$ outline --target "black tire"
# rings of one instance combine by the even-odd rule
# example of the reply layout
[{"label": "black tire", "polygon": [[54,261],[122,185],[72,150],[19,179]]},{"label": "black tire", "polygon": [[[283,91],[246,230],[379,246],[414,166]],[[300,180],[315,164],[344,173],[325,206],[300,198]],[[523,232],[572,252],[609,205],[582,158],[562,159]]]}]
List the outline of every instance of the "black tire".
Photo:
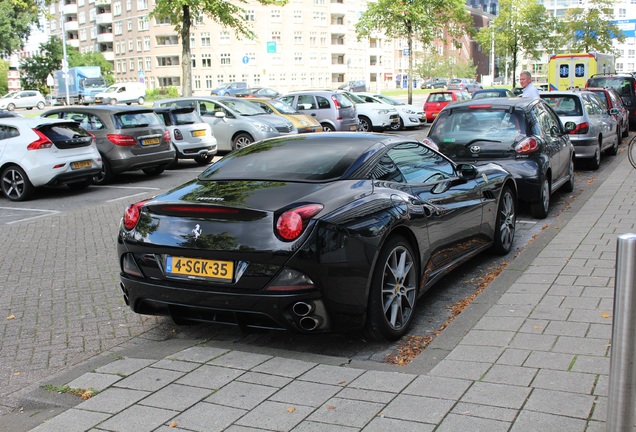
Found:
[{"label": "black tire", "polygon": [[601,160],[601,148],[600,143],[599,143],[596,148],[595,155],[588,161],[588,165],[589,169],[594,170],[594,171],[599,169],[600,168]]},{"label": "black tire", "polygon": [[178,160],[179,160],[177,151],[176,150],[172,144],[172,147],[175,151],[175,155],[172,161],[165,166],[166,169],[173,169],[177,167],[178,165]]},{"label": "black tire", "polygon": [[394,123],[390,126],[390,130],[395,131],[396,131],[404,129],[404,123],[401,117],[400,117],[398,122],[396,123]]},{"label": "black tire", "polygon": [[161,174],[165,171],[166,167],[166,165],[162,165],[153,167],[149,168],[145,168],[141,170],[147,175],[152,177],[157,176]]},{"label": "black tire", "polygon": [[113,178],[113,174],[107,161],[106,161],[102,155],[102,169],[100,173],[95,175],[92,179],[92,183],[96,185],[103,185],[107,184],[111,182]]},{"label": "black tire", "polygon": [[145,98],[143,97],[139,97],[137,101],[138,105],[143,105],[145,102]]},{"label": "black tire", "polygon": [[371,121],[368,117],[364,116],[359,116],[359,124],[358,128],[360,131],[367,132],[372,132],[373,130],[373,125]]},{"label": "black tire", "polygon": [[531,203],[531,213],[534,218],[542,219],[546,218],[548,213],[550,200],[550,184],[548,179],[544,178],[542,182],[541,187],[540,197],[539,201]]},{"label": "black tire", "polygon": [[207,156],[198,156],[194,159],[198,164],[203,165],[207,165],[211,163],[213,159],[214,155],[210,154],[205,155]]},{"label": "black tire", "polygon": [[67,183],[67,187],[72,190],[83,190],[89,188],[92,183],[92,179],[85,179],[85,180],[77,182]]},{"label": "black tire", "polygon": [[327,123],[323,123],[321,124],[322,126],[323,132],[335,132],[335,129],[331,124]]},{"label": "black tire", "polygon": [[42,102],[38,102],[37,107],[38,110],[43,110],[45,106],[46,105]]},{"label": "black tire", "polygon": [[409,242],[401,236],[396,236],[388,239],[380,252],[373,274],[370,288],[367,320],[366,325],[366,335],[370,338],[376,340],[395,340],[401,338],[407,331],[413,319],[417,299],[419,278],[420,280],[418,261]]},{"label": "black tire", "polygon": [[35,191],[35,187],[31,183],[23,169],[16,165],[10,165],[3,170],[0,179],[2,191],[5,196],[12,201],[25,201],[31,198]]},{"label": "black tire", "polygon": [[241,133],[236,136],[235,137],[232,142],[232,149],[234,150],[245,147],[251,144],[254,140],[249,134],[245,133]]},{"label": "black tire", "polygon": [[516,223],[517,206],[515,194],[509,186],[505,186],[500,197],[495,224],[495,230],[493,242],[491,249],[496,254],[504,255],[511,251],[514,242]]},{"label": "black tire", "polygon": [[617,155],[619,146],[621,141],[620,134],[620,128],[617,128],[616,134],[616,138],[613,145],[609,148],[606,150],[606,154],[610,156],[614,156]]},{"label": "black tire", "polygon": [[564,191],[568,193],[573,192],[575,187],[575,181],[574,164],[574,160],[572,159],[571,158],[570,162],[568,175],[569,177],[568,181],[562,186],[563,190]]}]

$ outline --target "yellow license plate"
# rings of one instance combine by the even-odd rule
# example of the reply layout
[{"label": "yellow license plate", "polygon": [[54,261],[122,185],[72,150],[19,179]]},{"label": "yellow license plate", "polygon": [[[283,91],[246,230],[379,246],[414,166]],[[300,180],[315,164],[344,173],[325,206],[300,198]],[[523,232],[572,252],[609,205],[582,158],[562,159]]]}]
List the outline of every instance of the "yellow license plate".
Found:
[{"label": "yellow license plate", "polygon": [[150,139],[146,139],[142,140],[142,146],[147,146],[156,145],[160,144],[160,138],[148,138]]},{"label": "yellow license plate", "polygon": [[206,135],[206,131],[204,130],[195,130],[197,131],[193,131],[193,136],[196,137],[204,136]]},{"label": "yellow license plate", "polygon": [[85,161],[81,161],[73,162],[71,165],[73,169],[78,169],[89,168],[93,165],[92,164],[90,160],[83,160]]},{"label": "yellow license plate", "polygon": [[231,261],[224,261],[200,259],[181,257],[168,256],[166,263],[166,273],[169,275],[180,275],[201,277],[231,281],[233,277],[233,267],[234,263]]}]

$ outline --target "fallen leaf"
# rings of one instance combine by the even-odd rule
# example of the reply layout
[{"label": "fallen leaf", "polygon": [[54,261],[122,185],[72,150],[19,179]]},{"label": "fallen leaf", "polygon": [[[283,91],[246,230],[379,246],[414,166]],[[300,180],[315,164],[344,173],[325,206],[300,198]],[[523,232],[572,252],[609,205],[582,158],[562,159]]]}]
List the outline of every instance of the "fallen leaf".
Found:
[{"label": "fallen leaf", "polygon": [[16,372],[12,375],[16,376],[20,376],[22,374],[20,372]]},{"label": "fallen leaf", "polygon": [[533,329],[542,329],[542,326],[534,325],[536,326],[532,326]]},{"label": "fallen leaf", "polygon": [[602,318],[611,318],[612,316],[613,315],[607,312],[602,312],[601,315]]},{"label": "fallen leaf", "polygon": [[342,380],[337,383],[338,385],[342,385],[346,384],[346,381],[344,380]]},{"label": "fallen leaf", "polygon": [[292,413],[296,411],[296,408],[294,407],[290,407],[286,410],[290,413]]},{"label": "fallen leaf", "polygon": [[12,320],[15,319],[15,315],[13,314],[9,315],[8,315],[6,319],[8,320]]},{"label": "fallen leaf", "polygon": [[328,405],[327,408],[327,410],[335,410],[336,407],[331,405]]},{"label": "fallen leaf", "polygon": [[169,425],[170,428],[174,428],[178,426],[177,422],[173,420],[173,421],[170,422]]}]

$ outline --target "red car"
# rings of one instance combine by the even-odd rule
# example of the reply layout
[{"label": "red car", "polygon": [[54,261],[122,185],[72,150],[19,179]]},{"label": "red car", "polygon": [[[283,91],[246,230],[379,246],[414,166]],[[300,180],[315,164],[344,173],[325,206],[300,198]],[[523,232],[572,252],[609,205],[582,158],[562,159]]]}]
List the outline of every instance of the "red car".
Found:
[{"label": "red car", "polygon": [[620,112],[614,116],[619,124],[619,128],[622,134],[622,137],[627,137],[629,132],[629,111],[625,107],[619,94],[612,87],[590,87],[583,90],[591,91],[597,94],[603,102],[606,109],[609,110],[616,107]]},{"label": "red car", "polygon": [[441,110],[451,102],[470,100],[471,96],[468,92],[459,90],[447,90],[443,91],[435,91],[430,93],[423,107],[425,112],[427,122],[430,123],[435,119]]}]

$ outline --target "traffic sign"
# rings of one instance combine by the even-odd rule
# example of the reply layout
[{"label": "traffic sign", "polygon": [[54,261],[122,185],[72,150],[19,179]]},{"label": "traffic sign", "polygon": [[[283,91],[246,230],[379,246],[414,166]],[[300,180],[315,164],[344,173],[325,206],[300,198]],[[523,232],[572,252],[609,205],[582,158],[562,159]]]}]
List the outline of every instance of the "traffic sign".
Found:
[{"label": "traffic sign", "polygon": [[242,57],[242,63],[244,64],[248,64],[249,62],[249,56],[246,55]]}]

